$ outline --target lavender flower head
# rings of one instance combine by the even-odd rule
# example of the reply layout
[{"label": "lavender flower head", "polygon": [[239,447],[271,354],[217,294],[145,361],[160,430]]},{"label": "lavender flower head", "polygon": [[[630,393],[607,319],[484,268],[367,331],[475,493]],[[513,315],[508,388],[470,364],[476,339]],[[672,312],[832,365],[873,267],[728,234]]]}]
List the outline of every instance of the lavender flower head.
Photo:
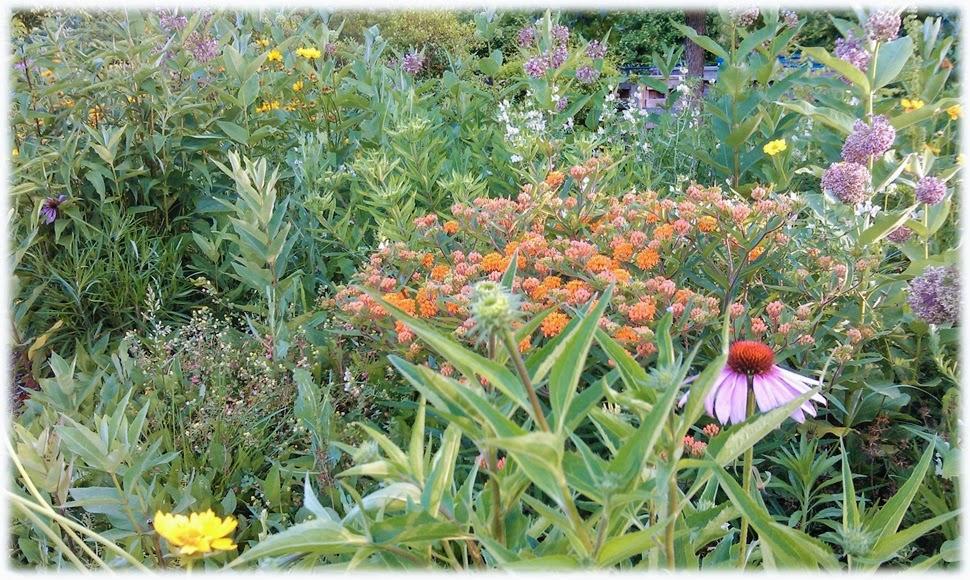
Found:
[{"label": "lavender flower head", "polygon": [[325,45],[324,51],[328,56],[332,56],[336,54],[337,50],[337,44],[330,42]]},{"label": "lavender flower head", "polygon": [[865,27],[868,37],[872,40],[880,42],[887,42],[893,40],[898,36],[898,32],[901,24],[901,19],[899,14],[892,10],[882,10],[871,13],[865,25]]},{"label": "lavender flower head", "polygon": [[568,98],[564,96],[557,100],[556,104],[556,108],[557,112],[562,112],[567,107],[568,103]]},{"label": "lavender flower head", "polygon": [[838,162],[831,165],[825,172],[822,178],[821,183],[823,189],[830,192],[842,202],[851,205],[855,205],[866,200],[871,179],[870,171],[863,165],[851,162]]},{"label": "lavender flower head", "polygon": [[184,46],[199,63],[206,63],[216,58],[219,54],[219,43],[213,36],[197,31],[191,34],[186,40]]},{"label": "lavender flower head", "polygon": [[940,203],[946,194],[946,184],[941,179],[931,176],[923,177],[918,183],[915,192],[917,201],[923,203],[930,205],[934,205]]},{"label": "lavender flower head", "polygon": [[563,64],[567,60],[569,53],[565,45],[560,45],[553,50],[548,60],[551,67],[557,68]]},{"label": "lavender flower head", "polygon": [[605,57],[607,50],[607,46],[596,39],[589,42],[586,48],[586,56],[592,59],[601,59]]},{"label": "lavender flower head", "polygon": [[754,6],[749,8],[742,8],[730,10],[729,13],[730,17],[737,27],[744,28],[751,26],[756,21],[760,14],[760,10]]},{"label": "lavender flower head", "polygon": [[423,55],[414,50],[413,50],[404,56],[401,62],[402,69],[409,74],[416,75],[423,69],[424,63],[424,59]]},{"label": "lavender flower head", "polygon": [[556,25],[552,27],[552,36],[555,41],[560,45],[564,45],[568,42],[570,34],[569,28],[563,25]]},{"label": "lavender flower head", "polygon": [[893,145],[896,134],[895,130],[890,123],[887,117],[880,115],[875,115],[870,125],[861,120],[857,120],[853,126],[853,131],[846,139],[842,151],[843,160],[856,163],[865,164],[873,157],[881,156]]},{"label": "lavender flower head", "polygon": [[187,25],[188,21],[187,17],[183,15],[177,14],[173,11],[160,11],[158,14],[160,27],[165,31],[170,33],[181,30]]},{"label": "lavender flower head", "polygon": [[871,55],[863,45],[861,40],[855,38],[851,33],[848,37],[842,38],[836,40],[834,53],[836,57],[849,63],[864,72],[867,70],[871,57]]},{"label": "lavender flower head", "polygon": [[587,65],[583,65],[576,70],[576,78],[579,83],[586,85],[591,84],[597,81],[601,73],[596,69]]},{"label": "lavender flower head", "polygon": [[786,10],[782,12],[782,18],[786,26],[792,28],[796,27],[799,23],[799,16],[795,11],[791,10]]},{"label": "lavender flower head", "polygon": [[525,73],[534,78],[539,78],[545,75],[548,67],[545,57],[533,57],[525,62],[523,66]]},{"label": "lavender flower head", "polygon": [[909,284],[907,301],[914,314],[919,318],[930,324],[955,324],[959,321],[960,299],[959,273],[952,267],[927,267],[923,274],[913,279]]},{"label": "lavender flower head", "polygon": [[518,43],[520,47],[525,48],[532,46],[535,43],[537,32],[534,27],[523,27],[518,34]]},{"label": "lavender flower head", "polygon": [[902,244],[908,241],[911,237],[913,233],[913,230],[905,226],[900,226],[887,235],[887,239],[891,242],[897,244]]},{"label": "lavender flower head", "polygon": [[61,195],[55,198],[51,197],[46,198],[42,204],[40,210],[40,215],[45,224],[51,224],[58,218],[58,208],[66,199],[66,195]]}]

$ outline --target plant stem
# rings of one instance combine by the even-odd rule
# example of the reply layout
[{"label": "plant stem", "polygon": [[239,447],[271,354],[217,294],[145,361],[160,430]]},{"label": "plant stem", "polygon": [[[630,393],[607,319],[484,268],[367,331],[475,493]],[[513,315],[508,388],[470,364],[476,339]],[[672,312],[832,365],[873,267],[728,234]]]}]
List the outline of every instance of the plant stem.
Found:
[{"label": "plant stem", "polygon": [[[753,445],[746,450],[743,461],[742,487],[745,495],[750,495],[751,475],[753,460]],[[746,517],[742,514],[741,521],[739,544],[739,568],[743,570],[745,566],[747,539],[747,535],[749,523]],[[755,401],[753,387],[753,378],[749,376],[747,379],[748,385],[748,392],[746,413],[745,418],[753,416]]]},{"label": "plant stem", "polygon": [[492,507],[491,511],[492,525],[492,534],[497,542],[504,545],[505,541],[504,534],[503,516],[501,502],[501,496],[500,485],[497,476],[497,454],[494,448],[487,449],[487,462],[490,472],[491,470],[489,483],[492,491]]},{"label": "plant stem", "polygon": [[669,520],[666,527],[665,545],[668,568],[673,572],[676,568],[676,562],[674,546],[675,520],[675,516],[677,509],[677,494],[676,469],[672,468],[670,480],[668,484],[668,498],[667,505],[668,509],[667,513]]},{"label": "plant stem", "polygon": [[513,335],[510,330],[506,329],[502,336],[504,342],[507,350],[515,366],[517,372],[527,392],[532,407],[536,422],[543,431],[549,432],[550,428],[546,420],[539,400],[521,356]]}]

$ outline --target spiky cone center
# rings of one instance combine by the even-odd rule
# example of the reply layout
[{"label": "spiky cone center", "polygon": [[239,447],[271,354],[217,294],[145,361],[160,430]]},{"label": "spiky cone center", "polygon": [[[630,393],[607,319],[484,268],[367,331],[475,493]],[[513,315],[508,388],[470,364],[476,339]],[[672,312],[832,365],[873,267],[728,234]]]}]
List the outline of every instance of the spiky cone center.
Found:
[{"label": "spiky cone center", "polygon": [[757,341],[737,341],[732,344],[729,350],[727,365],[735,372],[749,376],[759,376],[767,373],[774,365],[774,352],[769,346]]}]

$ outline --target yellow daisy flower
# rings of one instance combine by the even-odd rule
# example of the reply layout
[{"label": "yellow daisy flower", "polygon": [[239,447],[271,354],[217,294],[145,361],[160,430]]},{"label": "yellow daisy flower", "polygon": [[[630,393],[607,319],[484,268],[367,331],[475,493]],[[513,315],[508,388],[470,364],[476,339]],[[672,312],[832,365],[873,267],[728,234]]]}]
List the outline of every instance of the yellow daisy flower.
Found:
[{"label": "yellow daisy flower", "polygon": [[271,62],[282,62],[283,58],[282,53],[278,50],[274,49],[269,52],[267,56],[267,60]]},{"label": "yellow daisy flower", "polygon": [[903,98],[900,102],[901,106],[903,107],[905,112],[912,112],[921,108],[926,104],[923,101],[918,99],[913,99]]},{"label": "yellow daisy flower", "polygon": [[201,513],[193,513],[188,516],[177,514],[168,514],[158,511],[155,515],[153,525],[157,533],[167,541],[172,548],[177,548],[176,552],[180,555],[189,556],[206,553],[218,550],[233,550],[237,546],[229,535],[237,528],[237,521],[234,517],[218,518],[211,509]]},{"label": "yellow daisy flower", "polygon": [[962,114],[962,109],[961,105],[957,104],[950,107],[946,109],[947,114],[949,115],[951,120],[957,120]]},{"label": "yellow daisy flower", "polygon": [[787,146],[785,139],[779,139],[768,142],[764,145],[763,149],[764,153],[770,156],[773,156],[786,150]]},{"label": "yellow daisy flower", "polygon": [[297,92],[301,91],[304,85],[303,81],[299,80],[294,83],[293,82],[292,89],[293,91]]},{"label": "yellow daisy flower", "polygon": [[318,49],[311,47],[307,47],[303,48],[296,49],[297,56],[309,59],[315,59],[320,57],[322,53]]}]

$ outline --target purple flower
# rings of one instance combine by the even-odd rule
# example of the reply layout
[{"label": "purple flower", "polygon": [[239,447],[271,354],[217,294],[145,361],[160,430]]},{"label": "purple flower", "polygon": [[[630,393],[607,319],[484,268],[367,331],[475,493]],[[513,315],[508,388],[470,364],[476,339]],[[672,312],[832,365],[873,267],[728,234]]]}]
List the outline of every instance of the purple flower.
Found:
[{"label": "purple flower", "polygon": [[401,64],[403,70],[413,75],[420,73],[424,65],[424,56],[413,50],[403,57]]},{"label": "purple flower", "polygon": [[197,31],[191,34],[185,41],[185,47],[199,63],[206,63],[214,59],[220,54],[218,41],[213,36]]},{"label": "purple flower", "polygon": [[946,185],[941,179],[931,176],[923,177],[918,183],[915,192],[917,201],[923,203],[930,205],[938,204],[946,196]]},{"label": "purple flower", "polygon": [[548,67],[545,57],[534,57],[524,62],[524,72],[533,78],[539,78],[545,75]]},{"label": "purple flower", "polygon": [[188,21],[186,16],[177,14],[173,11],[160,11],[158,14],[160,27],[165,31],[170,33],[181,30],[187,25]]},{"label": "purple flower", "polygon": [[51,197],[46,198],[42,204],[40,210],[40,214],[45,224],[51,224],[58,218],[58,208],[66,199],[66,195],[61,195],[55,198]]},{"label": "purple flower", "polygon": [[518,43],[520,47],[526,48],[532,46],[536,40],[537,32],[534,27],[523,27],[518,34]]},{"label": "purple flower", "polygon": [[17,60],[13,67],[20,72],[26,72],[29,68],[33,68],[34,63],[33,59],[27,58],[23,59]]},{"label": "purple flower", "polygon": [[735,25],[741,28],[745,28],[752,25],[756,21],[760,14],[760,10],[754,6],[750,8],[734,9],[729,11],[730,16]]},{"label": "purple flower", "polygon": [[[754,394],[758,409],[763,413],[790,402],[819,385],[819,381],[801,375],[774,364],[774,353],[770,347],[758,341],[736,341],[730,345],[727,363],[717,378],[705,400],[706,412],[723,424],[740,423],[746,420],[749,385]],[[797,422],[804,422],[806,414],[816,416],[815,403],[826,404],[826,399],[817,393],[791,413],[790,417]],[[680,399],[680,405],[686,404],[687,394]]]},{"label": "purple flower", "polygon": [[560,98],[559,98],[556,104],[556,110],[559,112],[563,111],[566,107],[568,103],[568,98],[564,96]]},{"label": "purple flower", "polygon": [[843,160],[856,163],[865,164],[873,157],[881,156],[891,147],[895,139],[896,133],[886,116],[880,115],[875,115],[872,120],[871,124],[867,124],[861,120],[857,120],[853,126],[853,131],[846,139],[842,151]]},{"label": "purple flower", "polygon": [[586,55],[592,59],[600,59],[605,57],[607,50],[606,45],[597,40],[591,40],[586,48]]},{"label": "purple flower", "polygon": [[576,70],[576,80],[582,84],[591,84],[597,81],[601,73],[596,69],[587,65],[583,65]]},{"label": "purple flower", "polygon": [[327,55],[332,56],[336,53],[337,49],[337,45],[336,44],[331,42],[326,44],[324,50]]},{"label": "purple flower", "polygon": [[556,68],[560,66],[567,60],[569,53],[565,45],[561,45],[554,49],[548,60],[551,67]]},{"label": "purple flower", "polygon": [[960,299],[959,273],[952,267],[927,267],[923,274],[913,279],[909,284],[907,301],[914,314],[919,318],[930,324],[955,324],[959,321]]},{"label": "purple flower", "polygon": [[782,14],[783,20],[786,26],[792,28],[796,27],[799,23],[799,19],[798,15],[795,11],[791,10],[785,10]]},{"label": "purple flower", "polygon": [[825,172],[822,178],[821,183],[823,189],[830,192],[843,203],[854,205],[866,200],[871,177],[870,173],[864,165],[851,162],[838,162],[831,165]]},{"label": "purple flower", "polygon": [[850,34],[849,36],[842,38],[836,40],[834,53],[836,57],[841,59],[853,65],[861,71],[866,72],[872,55],[866,50],[861,41]]},{"label": "purple flower", "polygon": [[882,10],[871,13],[865,25],[866,32],[869,38],[875,41],[882,42],[887,42],[893,40],[897,37],[901,22],[900,16],[896,11],[890,10]]},{"label": "purple flower", "polygon": [[913,231],[909,228],[905,226],[900,226],[887,235],[887,239],[891,242],[897,244],[902,244],[906,242],[911,238]]},{"label": "purple flower", "polygon": [[560,45],[564,45],[569,41],[570,31],[568,27],[561,25],[556,25],[552,27],[552,36],[555,41]]}]

